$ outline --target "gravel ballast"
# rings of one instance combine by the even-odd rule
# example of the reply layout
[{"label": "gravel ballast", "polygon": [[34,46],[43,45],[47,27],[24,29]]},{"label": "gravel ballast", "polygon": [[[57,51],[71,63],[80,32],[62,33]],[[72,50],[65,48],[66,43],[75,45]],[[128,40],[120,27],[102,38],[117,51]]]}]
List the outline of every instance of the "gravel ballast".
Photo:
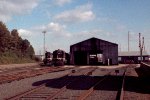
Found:
[{"label": "gravel ballast", "polygon": [[70,70],[65,70],[67,71],[62,71],[58,72],[48,73],[46,74],[33,77],[24,79],[17,81],[13,81],[13,82],[0,85],[0,91],[1,89],[0,94],[0,100],[3,100],[5,98],[11,97],[15,95],[28,90],[32,88],[37,87],[32,85],[36,82],[38,82],[43,80],[47,80],[57,78],[62,76],[70,72]]},{"label": "gravel ballast", "polygon": [[140,73],[140,69],[138,68],[130,68],[127,72],[127,74],[125,78],[125,87],[124,100],[150,100],[150,81],[149,77],[142,77],[138,76],[140,75],[139,71]]}]

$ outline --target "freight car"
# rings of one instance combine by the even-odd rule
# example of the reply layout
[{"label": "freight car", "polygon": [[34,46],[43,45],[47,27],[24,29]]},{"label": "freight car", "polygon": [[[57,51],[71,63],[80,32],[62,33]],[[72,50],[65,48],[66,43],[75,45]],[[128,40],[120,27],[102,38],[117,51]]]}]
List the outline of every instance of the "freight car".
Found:
[{"label": "freight car", "polygon": [[53,53],[53,59],[52,59],[54,66],[64,66],[62,65],[66,64],[67,60],[66,59],[66,54],[63,50],[57,49],[59,50],[55,50]]}]

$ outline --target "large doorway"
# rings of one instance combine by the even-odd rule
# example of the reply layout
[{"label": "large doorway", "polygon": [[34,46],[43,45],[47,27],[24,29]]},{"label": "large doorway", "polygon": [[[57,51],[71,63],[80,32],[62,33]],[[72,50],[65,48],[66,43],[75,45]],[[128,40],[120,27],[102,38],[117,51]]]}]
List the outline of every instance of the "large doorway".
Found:
[{"label": "large doorway", "polygon": [[76,65],[87,65],[87,52],[83,51],[77,51],[75,52],[74,53],[74,61]]},{"label": "large doorway", "polygon": [[103,56],[102,51],[90,51],[89,58],[89,64],[92,65],[99,65],[103,64]]}]

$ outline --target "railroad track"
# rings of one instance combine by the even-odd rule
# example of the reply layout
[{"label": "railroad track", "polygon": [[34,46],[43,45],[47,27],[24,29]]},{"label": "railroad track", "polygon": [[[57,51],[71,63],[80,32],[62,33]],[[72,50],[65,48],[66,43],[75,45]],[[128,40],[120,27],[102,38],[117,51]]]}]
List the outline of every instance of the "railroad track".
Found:
[{"label": "railroad track", "polygon": [[149,77],[144,77],[139,75],[142,74],[143,76],[143,73],[141,73],[141,68],[137,67],[138,68],[133,69],[135,68],[128,68],[127,71],[125,78],[124,86],[124,90],[123,95],[124,93],[123,100],[150,100],[150,82]]},{"label": "railroad track", "polygon": [[58,88],[49,88],[47,85],[51,84],[51,83],[51,82],[50,82],[43,84],[35,88],[31,89],[27,91],[16,95],[12,97],[5,99],[8,100],[49,100],[53,99],[68,89],[66,87],[73,83],[74,81],[75,83],[78,79],[78,81],[80,80],[76,77],[75,76],[81,75],[85,76],[83,75],[91,75],[93,71],[94,71],[98,68],[92,68],[90,69],[82,69],[77,71],[73,71],[70,73],[61,77],[58,81],[57,79],[57,83],[55,80],[56,83],[55,83],[52,82],[53,85],[54,84],[55,86],[56,87],[60,87]]},{"label": "railroad track", "polygon": [[[122,72],[122,75],[121,76],[113,76],[114,74],[115,73],[111,72],[104,76],[104,78],[99,80],[90,88],[81,94],[77,100],[93,100],[91,99],[98,100],[123,100],[124,94],[124,81],[125,77],[126,69]],[[116,78],[118,77],[118,79]]]},{"label": "railroad track", "polygon": [[[62,99],[69,100],[106,100],[104,99],[111,100],[123,100],[124,92],[124,79],[126,71],[126,68],[123,69],[119,71],[121,71],[120,74],[116,74],[115,72],[116,72],[115,70],[107,72],[106,74],[101,77],[92,77],[92,76],[88,78],[87,76],[85,77],[83,78],[85,79],[80,79],[79,85],[77,81],[75,84],[70,84],[70,85],[67,90],[68,91],[62,92],[64,93],[59,94],[53,98],[49,100],[56,100],[54,99],[60,100],[64,100]],[[103,92],[105,93],[102,93],[106,95],[103,95],[99,98],[96,97],[102,94],[100,93],[99,93],[95,95],[94,93],[95,91]],[[80,86],[77,88],[73,88],[74,85]],[[113,93],[114,94],[112,94],[108,96],[107,94],[111,94],[109,92]],[[85,84],[88,86],[83,86],[83,84]],[[104,85],[104,87],[101,91],[101,87],[103,87]],[[82,85],[80,88],[81,83]],[[108,98],[105,98],[106,96]],[[107,89],[108,86],[108,91]],[[112,83],[112,87],[111,85]],[[114,85],[114,89],[113,87]],[[70,89],[69,87],[70,87],[71,87]],[[112,92],[116,92],[114,93]],[[103,96],[104,98],[102,98]],[[112,78],[114,79],[111,79]],[[92,84],[89,84],[90,83]]]},{"label": "railroad track", "polygon": [[106,79],[105,78],[112,72],[109,71],[104,74],[106,75],[102,75],[101,78],[97,77],[96,78],[93,76],[86,76],[79,79],[79,81],[77,81],[74,83],[70,84],[67,88],[68,88],[67,91],[63,92],[64,93],[59,94],[53,98],[49,100],[56,100],[54,99],[60,100],[64,100],[62,99],[69,100],[83,100],[87,98],[92,92],[93,90],[94,92],[94,87],[102,81]]},{"label": "railroad track", "polygon": [[93,76],[90,75],[97,69],[95,68],[90,68],[90,71],[89,69],[87,70],[83,69],[75,72],[76,73],[71,73],[75,71],[73,71],[70,73],[66,75],[61,78],[55,80],[56,83],[53,83],[53,81],[48,82],[45,84],[43,84],[35,88],[19,94],[13,97],[8,98],[5,100],[56,100],[54,99],[61,100],[84,100],[102,100],[106,99],[111,100],[123,100],[124,94],[124,81],[126,73],[126,69],[128,68],[124,68],[119,71],[120,74],[116,74],[115,72],[117,72],[115,70],[111,71],[105,71],[107,72],[103,75]]},{"label": "railroad track", "polygon": [[0,73],[0,84],[12,82],[13,81],[22,79],[32,77],[39,75],[40,75],[51,72],[61,71],[69,69],[72,69],[70,68],[55,67],[47,67],[39,68],[41,67],[37,67],[33,68],[26,68],[28,69],[24,68],[19,70],[15,69],[17,70],[14,69],[11,73],[11,71],[6,71],[6,73]]}]

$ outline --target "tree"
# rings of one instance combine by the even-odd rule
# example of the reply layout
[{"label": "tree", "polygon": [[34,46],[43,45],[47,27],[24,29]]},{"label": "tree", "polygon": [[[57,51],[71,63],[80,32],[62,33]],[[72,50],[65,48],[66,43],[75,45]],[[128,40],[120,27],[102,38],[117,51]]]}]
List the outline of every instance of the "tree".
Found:
[{"label": "tree", "polygon": [[30,46],[30,42],[26,39],[24,40],[22,40],[21,47],[21,51],[24,56],[25,54],[25,53]]},{"label": "tree", "polygon": [[7,28],[5,24],[4,23],[0,21],[0,52],[3,52],[9,49],[10,46],[9,45],[10,41],[11,43],[10,37],[10,33]]},{"label": "tree", "polygon": [[33,58],[34,54],[35,56],[34,47],[33,49],[32,45],[30,45],[26,52],[27,56],[31,58]]},{"label": "tree", "polygon": [[19,51],[21,47],[22,38],[20,37],[18,32],[17,29],[13,29],[11,32],[11,49]]},{"label": "tree", "polygon": [[[9,31],[4,23],[0,21],[0,59],[3,59],[3,61],[0,61],[0,63],[6,60],[8,60],[8,64],[10,60],[10,62],[12,62],[20,60],[20,58],[24,57],[25,59],[32,58],[34,55],[34,49],[30,43],[27,39],[23,39],[20,37],[18,32],[17,29],[13,29],[10,33]],[[21,60],[23,60],[22,58]],[[17,59],[19,60],[16,60]]]},{"label": "tree", "polygon": [[19,33],[18,33],[17,29],[13,29],[11,32],[11,35],[17,38],[19,37]]}]

